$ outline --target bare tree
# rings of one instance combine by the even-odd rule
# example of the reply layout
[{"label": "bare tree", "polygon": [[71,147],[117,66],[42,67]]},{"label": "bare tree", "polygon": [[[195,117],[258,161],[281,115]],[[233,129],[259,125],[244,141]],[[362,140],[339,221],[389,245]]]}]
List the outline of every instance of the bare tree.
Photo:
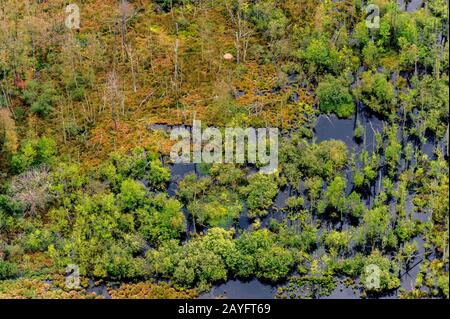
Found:
[{"label": "bare tree", "polygon": [[130,62],[130,66],[132,75],[132,79],[133,91],[135,92],[137,91],[136,84],[136,76],[135,74],[134,63],[131,44],[128,43],[127,30],[127,22],[131,17],[134,11],[132,5],[125,0],[122,0],[119,5],[119,11],[121,22],[121,29],[122,59],[124,56],[124,50]]},{"label": "bare tree", "polygon": [[179,49],[178,28],[178,24],[176,24],[176,31],[177,37],[174,44],[173,55],[174,72],[173,75],[173,87],[175,94],[177,108],[178,110],[179,98],[179,93],[181,85],[180,71],[179,62]]},{"label": "bare tree", "polygon": [[111,107],[111,115],[116,131],[117,129],[117,107],[120,103],[122,114],[126,113],[125,112],[124,101],[124,95],[120,87],[120,86],[116,71],[113,71],[108,74],[107,79],[105,94],[106,94],[105,99],[109,98]]},{"label": "bare tree", "polygon": [[34,217],[39,211],[44,211],[51,198],[49,190],[50,185],[49,170],[43,166],[40,168],[28,171],[13,178],[11,186],[11,190],[13,194],[13,199],[21,203],[22,203],[25,213]]},{"label": "bare tree", "polygon": [[243,0],[235,0],[230,4],[228,0],[224,0],[226,8],[233,24],[235,31],[235,39],[236,57],[238,65],[241,61],[245,62],[250,39],[251,35],[253,34],[253,30],[250,29],[249,23],[245,20],[243,16],[242,5]]}]

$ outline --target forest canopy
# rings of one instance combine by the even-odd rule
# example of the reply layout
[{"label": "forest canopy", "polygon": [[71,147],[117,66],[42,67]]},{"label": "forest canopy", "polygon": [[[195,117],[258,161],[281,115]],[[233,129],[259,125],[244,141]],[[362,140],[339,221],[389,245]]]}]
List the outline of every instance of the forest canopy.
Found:
[{"label": "forest canopy", "polygon": [[[319,298],[342,293],[345,287],[361,298],[449,298],[449,179],[448,160],[449,118],[449,66],[448,1],[342,0],[338,1],[300,0],[156,0],[152,1],[90,0],[78,1],[79,27],[68,27],[67,1],[0,0],[0,298],[193,298],[212,295],[211,288],[232,281],[278,287],[272,298]],[[279,168],[269,174],[258,173],[261,163],[179,164],[170,162],[170,130],[177,127],[190,128],[195,119],[220,130],[230,127],[279,129]],[[69,268],[76,266],[80,286],[70,288],[65,284]],[[373,28],[367,7],[370,3],[379,9],[379,24]],[[378,285],[370,285],[372,278],[369,269],[378,269]]]}]

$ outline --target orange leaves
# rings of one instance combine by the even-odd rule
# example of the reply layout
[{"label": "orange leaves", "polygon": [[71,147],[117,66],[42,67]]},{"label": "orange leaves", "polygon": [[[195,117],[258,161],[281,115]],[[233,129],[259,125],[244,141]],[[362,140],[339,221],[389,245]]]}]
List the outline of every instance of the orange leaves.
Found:
[{"label": "orange leaves", "polygon": [[123,284],[116,290],[108,290],[113,299],[192,299],[197,297],[198,293],[195,289],[183,290],[178,290],[172,287],[166,283],[159,283],[159,284],[148,282],[142,282],[134,284]]},{"label": "orange leaves", "polygon": [[0,299],[32,299],[30,298],[38,299],[85,299],[98,298],[94,293],[90,294],[83,290],[78,291],[76,290],[66,291],[60,288],[55,287],[53,284],[44,282],[43,280],[22,278],[17,280],[0,282]]}]

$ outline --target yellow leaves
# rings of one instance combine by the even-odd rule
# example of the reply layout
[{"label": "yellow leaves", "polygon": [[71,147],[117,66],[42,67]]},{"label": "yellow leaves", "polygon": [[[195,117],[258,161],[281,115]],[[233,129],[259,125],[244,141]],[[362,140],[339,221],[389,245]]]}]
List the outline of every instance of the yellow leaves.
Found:
[{"label": "yellow leaves", "polygon": [[438,273],[441,269],[442,271],[443,265],[444,267],[444,262],[441,260],[437,259],[433,259],[430,264],[430,268],[433,273]]},{"label": "yellow leaves", "polygon": [[325,1],[318,6],[315,13],[313,26],[314,26],[316,32],[322,32],[324,23],[324,20],[326,20],[326,7],[325,7],[327,2],[330,3],[328,2],[330,1]]},{"label": "yellow leaves", "polygon": [[91,152],[84,153],[82,160],[85,160],[90,167],[100,163],[102,159],[107,157],[110,152],[117,151],[124,153],[137,146],[149,147],[155,151],[169,154],[173,142],[158,132],[151,132],[145,128],[148,122],[139,120],[133,122],[117,121],[117,132],[114,128],[114,125],[109,119],[92,130],[88,142]]},{"label": "yellow leaves", "polygon": [[50,257],[50,258],[55,259],[58,255],[58,253],[54,245],[52,244],[51,243],[48,247],[48,253]]},{"label": "yellow leaves", "polygon": [[387,70],[393,71],[399,69],[399,65],[400,61],[398,57],[398,55],[389,55],[381,58],[381,63],[383,67]]},{"label": "yellow leaves", "polygon": [[177,216],[173,216],[171,219],[171,226],[176,229],[177,229],[183,224],[185,219],[184,217],[185,216],[181,214]]},{"label": "yellow leaves", "polygon": [[153,33],[157,34],[161,32],[161,30],[160,26],[156,25],[149,25],[148,28],[149,31]]},{"label": "yellow leaves", "polygon": [[259,65],[255,62],[249,62],[245,65],[246,69],[244,74],[241,75],[241,78],[236,78],[233,84],[234,84],[242,90],[249,93],[255,93],[256,90],[265,91],[271,90],[276,84],[277,75],[277,71],[274,65],[270,64],[266,65]]},{"label": "yellow leaves", "polygon": [[17,135],[15,129],[16,129],[14,120],[12,119],[12,115],[8,108],[0,108],[0,150],[3,150],[11,154],[16,152],[18,147],[18,140]]},{"label": "yellow leaves", "polygon": [[304,92],[300,92],[301,94],[299,97],[299,102],[293,105],[289,105],[286,107],[282,107],[280,111],[280,117],[282,122],[282,126],[290,127],[296,127],[296,128],[300,127],[308,121],[312,116],[315,112],[314,108],[312,103],[306,103],[302,101],[305,97]]},{"label": "yellow leaves", "polygon": [[313,276],[315,275],[319,275],[321,273],[320,269],[319,260],[315,259],[311,262],[310,271],[310,272]]},{"label": "yellow leaves", "polygon": [[389,3],[391,1],[387,0],[375,0],[372,2],[380,8],[380,10],[384,10]]},{"label": "yellow leaves", "polygon": [[42,272],[45,268],[50,269],[53,265],[53,261],[48,254],[49,253],[38,252],[34,252],[36,253],[30,253],[24,256],[22,262],[20,262],[19,267],[21,271],[26,272]]}]

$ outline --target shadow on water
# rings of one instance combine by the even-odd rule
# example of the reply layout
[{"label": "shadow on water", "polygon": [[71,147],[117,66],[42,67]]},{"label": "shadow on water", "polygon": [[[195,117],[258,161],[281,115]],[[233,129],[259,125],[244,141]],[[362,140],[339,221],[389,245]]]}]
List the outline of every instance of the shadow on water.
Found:
[{"label": "shadow on water", "polygon": [[401,284],[401,288],[405,289],[407,291],[414,289],[416,278],[420,270],[420,266],[425,257],[424,240],[421,236],[414,239],[416,240],[418,250],[415,257],[406,265],[402,267],[400,275]]}]

